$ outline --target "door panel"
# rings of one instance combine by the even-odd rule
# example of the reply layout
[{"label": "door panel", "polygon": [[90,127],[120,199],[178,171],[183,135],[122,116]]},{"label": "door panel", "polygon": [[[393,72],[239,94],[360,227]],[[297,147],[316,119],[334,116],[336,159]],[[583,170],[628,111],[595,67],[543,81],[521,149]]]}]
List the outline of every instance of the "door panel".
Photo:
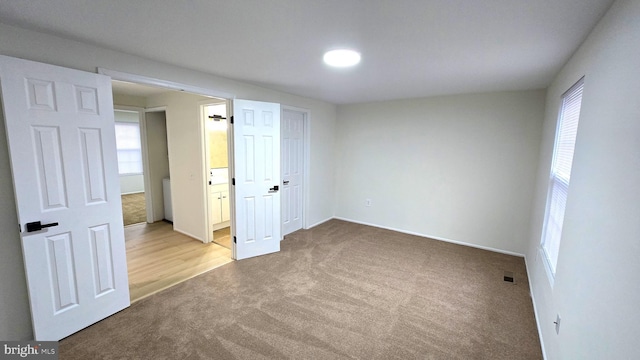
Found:
[{"label": "door panel", "polygon": [[86,205],[102,203],[106,202],[106,193],[104,167],[102,149],[100,145],[101,133],[99,129],[81,129],[79,130],[82,159],[82,164],[84,175],[83,179],[84,181],[83,185],[85,192]]},{"label": "door panel", "polygon": [[282,139],[283,148],[282,151],[282,189],[283,193],[282,198],[282,221],[283,235],[285,235],[302,228],[302,200],[303,162],[303,138],[304,114],[300,112],[288,110],[283,110]]},{"label": "door panel", "polygon": [[47,262],[50,268],[48,270],[53,283],[52,294],[55,300],[54,311],[57,313],[70,307],[78,304],[76,288],[77,280],[74,268],[72,249],[71,237],[69,233],[65,233],[46,237],[47,247]]},{"label": "door panel", "polygon": [[223,191],[225,192],[221,192],[222,201],[221,206],[222,207],[221,212],[222,222],[225,222],[230,220],[230,209],[229,196],[229,192],[227,191]]},{"label": "door panel", "polygon": [[219,192],[210,192],[210,196],[212,200],[211,205],[211,212],[212,216],[211,221],[212,225],[218,224],[219,223],[223,221],[222,219],[221,204],[221,193]]},{"label": "door panel", "polygon": [[[25,265],[35,340],[59,340],[130,305],[115,143],[115,136],[110,78],[103,76],[4,56],[0,56],[0,74],[2,97]],[[52,226],[28,232],[26,224],[39,221]]]},{"label": "door panel", "polygon": [[95,287],[95,295],[96,297],[104,294],[114,289],[115,287],[112,264],[111,259],[113,255],[111,249],[112,249],[111,238],[109,228],[107,225],[100,225],[89,228],[90,233],[92,261]]},{"label": "door panel", "polygon": [[234,144],[235,216],[235,228],[236,243],[234,247],[234,256],[237,260],[279,251],[281,238],[280,223],[280,194],[278,188],[280,184],[280,105],[276,104],[243,100],[233,100],[234,117],[233,134]]},{"label": "door panel", "polygon": [[42,211],[53,210],[63,208],[67,208],[67,191],[65,182],[63,178],[63,169],[59,129],[55,127],[32,126],[33,132],[34,144],[36,148],[35,153],[35,161],[37,165],[38,183],[39,192],[41,199]]}]

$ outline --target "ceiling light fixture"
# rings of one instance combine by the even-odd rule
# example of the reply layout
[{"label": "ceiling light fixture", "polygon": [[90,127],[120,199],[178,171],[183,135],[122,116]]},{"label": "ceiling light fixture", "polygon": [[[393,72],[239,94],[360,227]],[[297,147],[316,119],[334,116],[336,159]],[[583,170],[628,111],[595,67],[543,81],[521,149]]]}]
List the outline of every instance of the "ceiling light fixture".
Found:
[{"label": "ceiling light fixture", "polygon": [[361,59],[361,54],[353,50],[345,49],[339,49],[337,50],[332,50],[325,53],[323,59],[325,63],[331,66],[338,67],[346,67],[353,66],[359,63]]}]

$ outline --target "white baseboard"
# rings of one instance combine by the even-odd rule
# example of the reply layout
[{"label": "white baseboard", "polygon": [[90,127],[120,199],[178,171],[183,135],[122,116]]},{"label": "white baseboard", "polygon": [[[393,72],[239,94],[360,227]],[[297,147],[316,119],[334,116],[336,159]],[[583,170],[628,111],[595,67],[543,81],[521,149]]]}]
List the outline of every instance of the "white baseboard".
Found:
[{"label": "white baseboard", "polygon": [[537,307],[533,290],[533,283],[530,271],[529,272],[530,266],[525,255],[525,266],[529,283],[530,296],[532,301],[534,311],[534,315],[538,332],[543,358],[545,360],[547,359],[545,346],[541,331],[540,320],[538,314]]},{"label": "white baseboard", "polygon": [[121,193],[121,195],[129,195],[134,194],[145,193],[144,189],[143,191],[137,191],[131,192]]},{"label": "white baseboard", "polygon": [[213,231],[219,230],[228,227],[230,227],[230,221],[220,222],[222,223],[213,224],[212,227]]},{"label": "white baseboard", "polygon": [[451,243],[460,245],[467,246],[490,251],[524,258],[526,256],[523,254],[509,251],[465,242],[438,237],[406,230],[390,227],[382,226],[374,224],[350,219],[341,217],[333,217],[336,219],[359,224],[375,227],[398,232],[432,239]]},{"label": "white baseboard", "polygon": [[335,218],[336,217],[329,217],[329,218],[322,220],[321,221],[311,225],[305,228],[306,229],[310,229],[314,227],[318,226]]},{"label": "white baseboard", "polygon": [[205,241],[201,238],[182,230],[175,228],[175,224],[174,222],[174,226],[173,230],[177,232],[195,239],[200,241],[204,243]]}]

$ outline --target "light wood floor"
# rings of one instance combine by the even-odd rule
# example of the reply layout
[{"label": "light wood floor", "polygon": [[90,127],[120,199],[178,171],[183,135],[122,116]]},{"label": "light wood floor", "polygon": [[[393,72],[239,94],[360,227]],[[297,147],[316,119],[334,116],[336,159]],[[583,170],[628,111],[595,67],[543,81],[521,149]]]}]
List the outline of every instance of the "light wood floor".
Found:
[{"label": "light wood floor", "polygon": [[220,229],[213,232],[213,242],[214,242],[228,249],[231,249],[231,244],[230,227],[225,227],[227,228]]},{"label": "light wood floor", "polygon": [[233,261],[230,250],[214,243],[204,244],[200,241],[174,231],[172,224],[164,222],[159,222],[151,224],[138,224],[125,227],[125,233],[130,294],[131,301],[133,302],[215,268]]}]

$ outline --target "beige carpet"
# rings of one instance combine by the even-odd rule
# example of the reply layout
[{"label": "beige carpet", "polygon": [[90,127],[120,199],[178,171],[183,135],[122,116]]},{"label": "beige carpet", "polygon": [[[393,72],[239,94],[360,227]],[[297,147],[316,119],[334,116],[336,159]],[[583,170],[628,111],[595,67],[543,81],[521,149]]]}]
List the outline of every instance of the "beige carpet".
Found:
[{"label": "beige carpet", "polygon": [[[332,220],[310,230],[296,232],[286,237],[279,253],[231,263],[137,302],[129,308],[60,342],[60,359],[439,359],[542,359],[523,259],[505,255],[336,220]],[[514,272],[516,285],[505,283],[502,276],[505,270]]]},{"label": "beige carpet", "polygon": [[120,196],[122,200],[123,218],[124,224],[125,226],[139,223],[146,222],[146,213],[145,192],[142,193],[128,194]]}]

